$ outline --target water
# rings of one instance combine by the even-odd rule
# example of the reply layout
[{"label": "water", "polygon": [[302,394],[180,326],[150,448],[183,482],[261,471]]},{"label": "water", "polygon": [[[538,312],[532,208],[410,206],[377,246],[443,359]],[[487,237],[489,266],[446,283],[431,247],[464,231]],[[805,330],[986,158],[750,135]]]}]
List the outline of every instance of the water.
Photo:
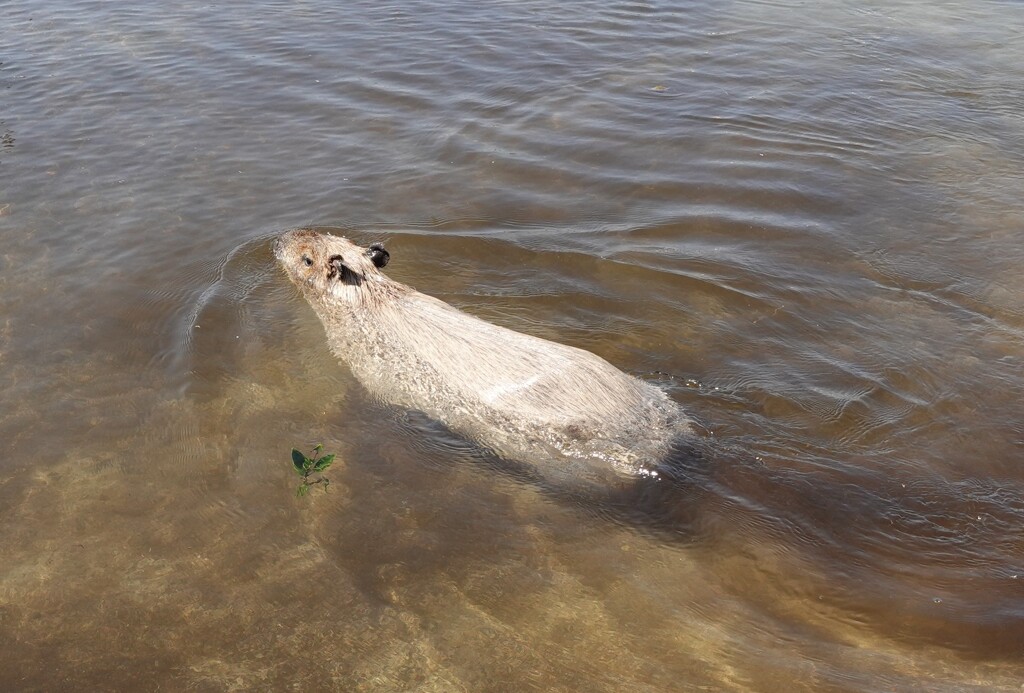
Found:
[{"label": "water", "polygon": [[[1024,677],[1024,279],[1024,6],[1015,2],[508,2],[168,4],[10,2],[0,32],[0,519],[0,680],[6,690],[695,690],[1018,690]],[[665,388],[699,421],[701,454],[678,485],[638,494],[633,504],[588,503],[528,484],[422,417],[380,407],[329,353],[319,324],[272,261],[274,235],[305,223],[332,226],[363,242],[387,240],[393,277],[504,326],[586,348]],[[339,455],[328,492],[297,499],[288,451],[320,442]]]}]

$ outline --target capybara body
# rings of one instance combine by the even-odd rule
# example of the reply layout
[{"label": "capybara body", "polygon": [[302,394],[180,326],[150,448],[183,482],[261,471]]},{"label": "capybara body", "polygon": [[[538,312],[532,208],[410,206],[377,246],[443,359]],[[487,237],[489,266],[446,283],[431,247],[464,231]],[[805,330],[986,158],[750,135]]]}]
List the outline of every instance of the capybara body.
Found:
[{"label": "capybara body", "polygon": [[616,486],[633,477],[652,474],[674,440],[690,431],[688,419],[663,391],[626,374],[590,352],[509,330],[475,317],[387,277],[380,271],[390,256],[379,244],[363,248],[344,238],[303,229],[286,232],[273,246],[276,258],[322,320],[332,351],[351,368],[354,375],[369,391],[387,403],[420,411],[505,458],[533,466],[545,479],[572,485]]}]

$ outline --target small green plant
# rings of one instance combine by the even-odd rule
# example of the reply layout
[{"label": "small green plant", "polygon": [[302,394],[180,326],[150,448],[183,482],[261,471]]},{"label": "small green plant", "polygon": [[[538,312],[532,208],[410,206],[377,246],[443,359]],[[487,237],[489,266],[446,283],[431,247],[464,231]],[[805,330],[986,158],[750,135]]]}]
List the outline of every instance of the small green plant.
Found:
[{"label": "small green plant", "polygon": [[[307,456],[299,450],[293,448],[291,452],[292,463],[295,470],[302,478],[302,483],[298,486],[296,495],[300,497],[305,496],[313,485],[323,484],[325,491],[329,485],[329,479],[322,475],[334,461],[335,454],[319,456],[323,449],[323,444],[317,444],[311,451],[312,457]],[[310,480],[312,474],[319,474],[317,478]]]}]

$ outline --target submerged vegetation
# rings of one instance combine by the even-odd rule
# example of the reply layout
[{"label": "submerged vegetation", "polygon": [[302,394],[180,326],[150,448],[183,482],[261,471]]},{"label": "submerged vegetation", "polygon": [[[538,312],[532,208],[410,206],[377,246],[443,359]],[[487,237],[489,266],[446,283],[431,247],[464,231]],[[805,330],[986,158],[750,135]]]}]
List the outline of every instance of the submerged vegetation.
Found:
[{"label": "submerged vegetation", "polygon": [[[302,478],[302,483],[297,487],[296,495],[300,497],[307,495],[311,487],[319,484],[323,485],[325,492],[329,485],[330,481],[323,473],[328,469],[335,459],[335,453],[319,456],[323,449],[323,445],[318,443],[311,451],[311,458],[296,448],[292,448],[291,455],[293,467]],[[310,479],[313,474],[317,475],[315,479]]]}]

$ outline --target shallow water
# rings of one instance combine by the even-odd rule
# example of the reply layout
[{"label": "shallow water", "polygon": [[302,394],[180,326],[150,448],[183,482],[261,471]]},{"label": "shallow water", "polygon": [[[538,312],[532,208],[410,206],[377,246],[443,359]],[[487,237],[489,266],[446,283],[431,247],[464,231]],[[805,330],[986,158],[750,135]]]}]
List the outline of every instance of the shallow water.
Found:
[{"label": "shallow water", "polygon": [[[1024,676],[1024,95],[1024,5],[1019,3],[519,2],[128,4],[73,0],[59,7],[31,0],[7,6],[0,32],[0,522],[0,682],[5,690],[740,690],[1019,690]],[[616,501],[589,501],[530,484],[417,414],[382,408],[329,353],[318,320],[274,265],[269,246],[278,232],[309,223],[389,245],[392,277],[507,327],[586,348],[667,389],[697,420],[701,434],[676,483],[649,486]],[[321,442],[338,455],[328,490],[297,499],[288,450]]]}]

